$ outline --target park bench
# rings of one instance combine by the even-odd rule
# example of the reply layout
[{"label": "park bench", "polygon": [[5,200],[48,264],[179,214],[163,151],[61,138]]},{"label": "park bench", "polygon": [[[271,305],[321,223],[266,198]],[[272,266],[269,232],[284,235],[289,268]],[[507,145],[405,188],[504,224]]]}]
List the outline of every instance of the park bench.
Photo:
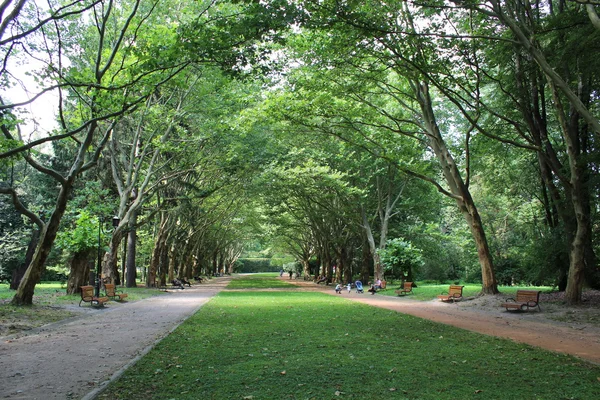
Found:
[{"label": "park bench", "polygon": [[81,299],[79,305],[80,307],[82,302],[89,302],[91,306],[98,307],[103,307],[105,303],[109,301],[109,297],[98,297],[94,296],[94,286],[81,286]]},{"label": "park bench", "polygon": [[517,290],[515,298],[507,298],[505,303],[501,304],[501,307],[505,307],[507,311],[512,310],[523,310],[537,307],[541,311],[539,304],[539,298],[541,291],[529,290]]},{"label": "park bench", "polygon": [[448,302],[450,301],[454,302],[460,300],[462,300],[462,294],[464,286],[454,285],[450,285],[448,292],[445,292],[440,295],[437,296],[437,298],[444,302]]},{"label": "park bench", "polygon": [[105,284],[104,287],[105,287],[105,291],[106,297],[119,301],[121,301],[127,297],[128,297],[128,293],[122,293],[115,290],[115,285],[113,284]]},{"label": "park bench", "polygon": [[412,293],[413,282],[404,282],[403,287],[402,289],[394,291],[400,296],[401,295],[406,295]]}]

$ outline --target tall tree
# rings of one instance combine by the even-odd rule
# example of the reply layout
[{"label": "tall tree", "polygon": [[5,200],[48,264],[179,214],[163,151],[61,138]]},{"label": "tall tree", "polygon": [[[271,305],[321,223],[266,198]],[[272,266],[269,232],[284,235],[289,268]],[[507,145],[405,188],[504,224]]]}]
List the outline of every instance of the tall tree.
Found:
[{"label": "tall tree", "polygon": [[[139,68],[135,71],[122,68],[138,59],[129,50],[136,47],[134,38],[145,28],[146,17],[153,13],[153,8],[142,6],[138,0],[116,7],[113,1],[96,3],[90,10],[92,17],[89,24],[82,24],[74,31],[70,21],[58,20],[52,26],[54,30],[43,29],[37,30],[46,46],[39,49],[34,41],[27,44],[32,48],[38,48],[35,52],[45,51],[47,64],[43,66],[41,76],[55,83],[49,87],[58,87],[60,132],[53,135],[59,138],[73,138],[76,144],[73,160],[66,171],[57,171],[40,162],[28,150],[45,141],[25,142],[16,126],[3,124],[1,128],[5,139],[14,143],[23,143],[0,155],[4,158],[18,153],[34,169],[55,179],[60,187],[52,213],[44,224],[36,251],[13,299],[13,304],[31,304],[35,286],[40,278],[76,181],[82,173],[94,167],[119,117],[144,100],[149,94],[149,82],[153,87],[180,71],[181,66],[170,64],[164,67]],[[16,193],[15,187],[2,190]]]}]

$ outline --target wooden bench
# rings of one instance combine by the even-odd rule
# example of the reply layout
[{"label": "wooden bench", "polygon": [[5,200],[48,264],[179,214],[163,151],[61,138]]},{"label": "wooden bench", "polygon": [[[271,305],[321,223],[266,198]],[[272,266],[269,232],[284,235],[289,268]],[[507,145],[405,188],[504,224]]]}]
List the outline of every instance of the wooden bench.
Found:
[{"label": "wooden bench", "polygon": [[539,298],[541,291],[529,290],[517,290],[515,298],[507,298],[505,303],[501,304],[501,307],[505,307],[507,311],[512,310],[524,310],[537,307],[540,312],[541,310],[539,303]]},{"label": "wooden bench", "polygon": [[403,287],[403,289],[397,290],[394,292],[396,293],[400,296],[401,295],[406,295],[412,293],[413,283],[411,282],[404,282]]},{"label": "wooden bench", "polygon": [[454,285],[450,285],[448,292],[445,292],[440,295],[437,296],[437,298],[444,302],[448,302],[450,301],[454,302],[460,300],[462,300],[462,294],[464,286]]},{"label": "wooden bench", "polygon": [[127,293],[121,293],[116,291],[115,289],[115,285],[113,284],[105,284],[104,287],[105,287],[105,291],[106,297],[113,299],[117,301],[122,301],[129,296]]},{"label": "wooden bench", "polygon": [[94,286],[81,286],[81,299],[79,305],[80,307],[82,302],[89,302],[91,306],[98,307],[103,307],[105,303],[109,301],[109,297],[98,297],[94,296]]}]

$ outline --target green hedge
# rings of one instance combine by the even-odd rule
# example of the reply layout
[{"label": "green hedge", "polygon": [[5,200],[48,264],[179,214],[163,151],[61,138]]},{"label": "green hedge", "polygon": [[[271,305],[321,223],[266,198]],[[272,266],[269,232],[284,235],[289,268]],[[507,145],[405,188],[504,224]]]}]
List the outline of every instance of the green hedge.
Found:
[{"label": "green hedge", "polygon": [[271,265],[271,259],[267,258],[244,258],[238,260],[239,264],[236,267],[237,272],[242,273],[272,272],[279,271],[281,267],[275,265]]}]

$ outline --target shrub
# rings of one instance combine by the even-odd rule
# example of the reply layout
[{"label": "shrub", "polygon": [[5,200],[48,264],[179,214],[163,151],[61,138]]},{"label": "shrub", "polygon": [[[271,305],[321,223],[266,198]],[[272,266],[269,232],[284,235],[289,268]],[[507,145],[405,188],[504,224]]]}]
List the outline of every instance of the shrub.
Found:
[{"label": "shrub", "polygon": [[252,259],[248,258],[238,259],[241,264],[239,271],[241,273],[246,273],[269,272],[274,272],[279,271],[280,267],[276,265],[271,265],[271,259],[267,258],[256,258]]},{"label": "shrub", "polygon": [[384,267],[385,274],[394,278],[399,279],[403,278],[410,281],[414,281],[413,276],[423,264],[422,251],[414,246],[409,242],[401,238],[395,238],[387,241],[385,249],[379,249],[378,252],[381,257],[381,261]]}]

